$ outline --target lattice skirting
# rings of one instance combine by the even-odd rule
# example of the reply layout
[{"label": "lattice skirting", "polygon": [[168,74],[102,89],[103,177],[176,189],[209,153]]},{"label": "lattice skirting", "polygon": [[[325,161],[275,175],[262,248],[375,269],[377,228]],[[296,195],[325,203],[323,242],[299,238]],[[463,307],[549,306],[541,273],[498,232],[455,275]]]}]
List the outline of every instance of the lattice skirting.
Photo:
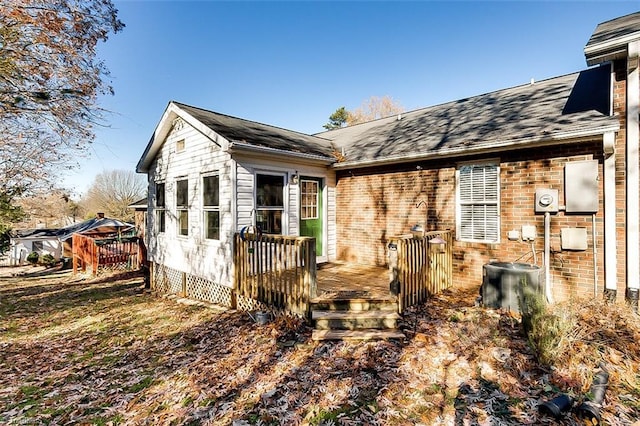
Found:
[{"label": "lattice skirting", "polygon": [[131,264],[128,262],[122,262],[120,263],[116,263],[105,265],[99,265],[97,275],[99,275],[116,271],[121,271],[132,270]]},{"label": "lattice skirting", "polygon": [[160,293],[169,294],[178,294],[182,292],[182,277],[183,273],[175,269],[156,263],[154,265],[153,280],[154,290]]},{"label": "lattice skirting", "polygon": [[223,286],[206,279],[179,271],[161,264],[153,263],[153,270],[152,289],[157,292],[163,294],[179,294],[184,297],[205,301],[228,307],[234,307],[234,296],[237,310],[248,311],[263,310],[271,312],[275,315],[288,313],[299,316],[304,316],[303,313],[290,312],[285,308],[279,308],[271,306],[257,300],[238,294],[231,288]]},{"label": "lattice skirting", "polygon": [[186,283],[186,297],[210,302],[226,306],[232,306],[232,289],[228,287],[220,285],[206,279],[187,274]]}]

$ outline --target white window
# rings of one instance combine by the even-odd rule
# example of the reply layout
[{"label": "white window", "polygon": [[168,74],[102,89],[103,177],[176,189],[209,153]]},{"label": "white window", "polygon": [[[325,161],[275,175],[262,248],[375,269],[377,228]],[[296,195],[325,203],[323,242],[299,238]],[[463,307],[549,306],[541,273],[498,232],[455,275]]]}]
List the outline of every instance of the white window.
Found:
[{"label": "white window", "polygon": [[499,212],[499,189],[500,185],[499,178],[499,166],[494,163],[485,163],[481,164],[461,164],[456,171],[457,184],[456,188],[457,208],[456,220],[457,238],[464,241],[485,242],[499,242],[500,217]]},{"label": "white window", "polygon": [[203,190],[203,194],[202,198],[204,219],[204,230],[205,238],[217,240],[220,238],[219,184],[219,176],[216,175],[203,176],[203,182],[202,186]]},{"label": "white window", "polygon": [[156,230],[159,234],[165,232],[165,219],[166,215],[165,204],[165,183],[156,183],[155,188],[155,208],[156,226]]},{"label": "white window", "polygon": [[176,207],[178,222],[178,235],[184,236],[188,236],[188,180],[186,179],[176,181]]},{"label": "white window", "polygon": [[261,228],[263,233],[274,234],[282,234],[282,217],[284,209],[284,175],[256,174],[256,225]]}]

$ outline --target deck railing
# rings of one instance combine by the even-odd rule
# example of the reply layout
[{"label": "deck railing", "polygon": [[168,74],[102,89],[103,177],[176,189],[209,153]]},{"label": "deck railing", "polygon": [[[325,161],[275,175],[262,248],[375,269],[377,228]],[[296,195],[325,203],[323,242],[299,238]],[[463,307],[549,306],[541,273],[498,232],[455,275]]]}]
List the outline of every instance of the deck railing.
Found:
[{"label": "deck railing", "polygon": [[[430,296],[438,293],[452,285],[453,243],[453,230],[427,232],[421,239],[410,236],[391,237],[389,247],[389,265],[391,282],[390,287],[397,293],[398,301],[398,308],[401,313],[407,308],[422,303]],[[436,243],[435,237],[441,238],[445,243]]]},{"label": "deck railing", "polygon": [[77,273],[78,269],[85,271],[90,267],[92,273],[96,276],[100,269],[122,269],[137,270],[140,266],[140,262],[144,260],[141,245],[137,237],[119,238],[108,238],[96,239],[80,234],[73,234],[72,239],[73,265],[73,272]]},{"label": "deck railing", "polygon": [[264,307],[307,317],[309,313],[309,300],[315,296],[317,289],[315,239],[308,237],[295,237],[275,235],[236,234],[234,240],[235,289],[238,307],[247,309]]}]

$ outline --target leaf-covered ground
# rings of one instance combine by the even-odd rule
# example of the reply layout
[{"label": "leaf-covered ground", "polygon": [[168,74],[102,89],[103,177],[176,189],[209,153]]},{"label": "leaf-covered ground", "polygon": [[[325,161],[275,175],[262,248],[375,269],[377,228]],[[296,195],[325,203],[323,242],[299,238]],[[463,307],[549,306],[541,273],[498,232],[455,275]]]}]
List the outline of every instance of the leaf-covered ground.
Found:
[{"label": "leaf-covered ground", "polygon": [[473,306],[478,289],[452,289],[406,315],[402,326],[408,338],[404,341],[357,343],[334,342],[315,343],[310,340],[311,330],[299,320],[284,317],[260,327],[245,313],[162,298],[144,292],[141,277],[130,273],[92,279],[58,271],[23,270],[26,275],[13,277],[0,269],[0,424],[79,424],[228,425],[267,424],[468,425],[581,424],[571,412],[559,420],[540,415],[537,404],[565,391],[579,401],[588,393],[592,377],[601,362],[610,370],[610,382],[602,412],[603,420],[609,425],[632,425],[640,416],[640,325],[637,318],[622,307],[593,303],[578,305],[581,329],[571,337],[572,348],[554,368],[540,367],[522,335],[519,320],[508,314]]}]

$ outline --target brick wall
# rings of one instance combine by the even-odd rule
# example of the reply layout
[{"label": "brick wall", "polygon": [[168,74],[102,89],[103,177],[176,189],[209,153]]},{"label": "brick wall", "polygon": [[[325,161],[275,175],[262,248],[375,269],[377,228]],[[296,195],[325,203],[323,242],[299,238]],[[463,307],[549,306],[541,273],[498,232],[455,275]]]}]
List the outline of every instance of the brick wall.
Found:
[{"label": "brick wall", "polygon": [[[337,193],[338,259],[367,264],[385,265],[387,258],[386,246],[390,236],[408,233],[412,225],[420,223],[428,230],[455,229],[455,162],[438,160],[390,167],[345,171],[338,172]],[[602,178],[602,149],[599,141],[562,146],[523,150],[500,154],[501,204],[501,242],[497,244],[471,243],[456,241],[454,245],[454,283],[461,286],[480,285],[482,278],[482,265],[490,260],[534,262],[531,244],[507,240],[507,230],[521,230],[522,225],[536,225],[538,237],[534,244],[538,265],[542,265],[544,242],[544,220],[542,215],[536,215],[533,210],[535,188],[558,188],[560,195],[560,204],[564,205],[564,166],[566,162],[597,159],[599,163],[599,174]],[[594,275],[592,244],[592,219],[590,215],[569,215],[561,212],[551,218],[551,270],[555,295],[559,300],[570,294],[592,295],[593,291]],[[572,252],[560,250],[560,230],[565,227],[587,227],[589,250]],[[601,293],[603,286],[603,261],[604,257],[603,230],[602,179],[600,179],[600,208],[597,215],[598,285]],[[617,292],[624,293],[624,283]],[[472,158],[460,158],[459,161],[468,161]],[[480,161],[496,157],[474,159]]]}]

